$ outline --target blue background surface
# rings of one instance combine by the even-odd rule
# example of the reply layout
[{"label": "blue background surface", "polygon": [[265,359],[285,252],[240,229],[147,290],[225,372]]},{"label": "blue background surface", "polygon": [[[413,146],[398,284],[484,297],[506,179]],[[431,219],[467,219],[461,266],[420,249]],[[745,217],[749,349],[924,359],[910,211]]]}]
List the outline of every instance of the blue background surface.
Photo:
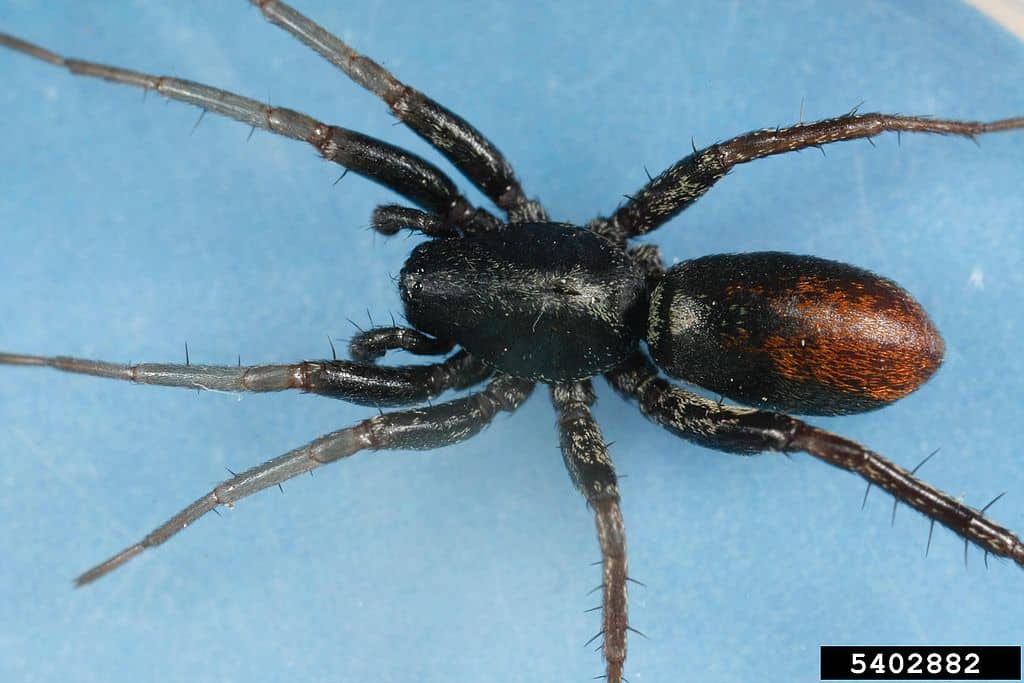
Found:
[{"label": "blue background surface", "polygon": [[[225,476],[373,413],[369,409],[297,394],[235,396],[145,387],[31,369],[0,367],[0,680],[437,681],[582,681],[604,671],[598,656],[582,645],[600,626],[588,591],[600,581],[591,516],[564,474],[546,391],[469,443],[431,453],[364,454],[244,501],[220,518],[212,516],[86,590],[71,590],[71,577],[140,537]],[[4,119],[0,184],[0,349],[130,361],[181,361],[186,340],[194,362],[282,362],[329,355],[326,337],[348,338],[352,320],[385,320],[401,309],[392,279],[414,241],[385,240],[364,229],[373,206],[395,197],[353,175],[332,186],[339,171],[303,145],[207,116],[194,131],[195,109],[87,79],[5,52],[0,54],[0,102]],[[834,115],[864,101],[864,109],[989,119],[1024,114],[1024,45],[967,7],[948,2],[538,3],[309,2],[298,7],[491,135],[555,219],[579,222],[614,209],[622,196],[690,149],[755,128]],[[874,491],[861,512],[862,481],[803,456],[738,458],[691,446],[654,427],[599,382],[599,417],[620,471],[631,556],[633,624],[650,638],[632,637],[626,675],[633,681],[815,681],[821,643],[1015,643],[1023,637],[1024,573],[971,548],[966,569],[959,540],[940,527],[925,559],[928,521],[903,507],[890,528],[891,500]],[[757,162],[737,170],[694,207],[654,235],[669,262],[713,252],[777,249],[846,260],[896,279],[924,304],[947,339],[946,365],[924,389],[885,411],[816,421],[911,467],[937,447],[943,450],[920,471],[926,479],[977,506],[1008,489],[991,514],[1024,532],[1024,486],[1021,330],[1024,325],[1024,132],[979,140],[891,136]],[[70,55],[216,84],[437,156],[387,114],[385,107],[241,2],[2,3],[3,29]]]}]

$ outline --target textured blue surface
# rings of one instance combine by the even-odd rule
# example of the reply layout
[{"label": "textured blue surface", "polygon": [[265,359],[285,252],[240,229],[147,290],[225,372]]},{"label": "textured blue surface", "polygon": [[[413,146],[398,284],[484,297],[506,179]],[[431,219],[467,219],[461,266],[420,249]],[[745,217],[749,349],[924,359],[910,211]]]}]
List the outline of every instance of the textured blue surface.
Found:
[{"label": "textured blue surface", "polygon": [[[135,386],[32,369],[0,368],[0,679],[12,681],[583,681],[602,671],[600,659],[582,644],[600,627],[587,591],[600,581],[592,520],[564,473],[546,391],[473,441],[435,453],[363,454],[213,516],[86,590],[72,591],[70,578],[143,534],[223,477],[373,412],[308,395],[231,396]],[[401,309],[392,279],[413,241],[383,240],[364,229],[373,206],[394,196],[352,175],[332,186],[339,172],[302,145],[207,116],[193,132],[197,111],[1,52],[0,349],[132,361],[182,360],[186,340],[194,362],[280,362],[329,354],[326,337],[346,338],[354,321],[384,320]],[[928,2],[671,4],[474,2],[437,4],[301,2],[305,11],[491,135],[555,219],[581,222],[614,209],[622,195],[697,145],[763,126],[834,115],[864,101],[864,109],[992,119],[1024,113],[1024,45],[965,6]],[[903,508],[890,529],[890,500],[874,491],[861,512],[862,482],[804,456],[740,458],[692,447],[646,422],[601,384],[597,411],[621,474],[633,575],[648,585],[632,589],[632,622],[650,638],[632,637],[626,671],[631,681],[815,681],[820,643],[1006,643],[1020,640],[1024,574],[971,548],[966,570],[959,540],[938,528],[926,560],[927,520]],[[979,141],[893,135],[760,162],[739,169],[684,215],[654,235],[669,261],[712,252],[777,249],[847,260],[898,280],[921,300],[946,335],[946,366],[919,393],[880,413],[814,422],[859,440],[908,467],[941,448],[920,474],[978,507],[1005,489],[993,517],[1024,532],[1024,469],[1018,435],[1024,412],[1020,331],[1024,323],[1024,133]],[[69,54],[212,83],[297,109],[435,156],[364,93],[242,3],[138,2],[2,3],[2,28]]]}]

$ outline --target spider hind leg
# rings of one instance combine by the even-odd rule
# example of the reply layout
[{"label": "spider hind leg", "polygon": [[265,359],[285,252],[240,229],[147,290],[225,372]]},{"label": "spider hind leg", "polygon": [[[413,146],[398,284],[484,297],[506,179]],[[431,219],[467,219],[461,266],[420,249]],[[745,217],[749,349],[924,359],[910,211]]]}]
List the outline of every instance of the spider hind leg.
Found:
[{"label": "spider hind leg", "polygon": [[675,386],[658,376],[657,368],[640,353],[606,375],[611,386],[625,398],[636,400],[643,414],[676,435],[716,450],[745,454],[769,451],[786,453],[805,452],[834,466],[857,474],[894,497],[989,553],[1008,558],[1024,568],[1024,544],[1016,534],[985,516],[985,510],[974,509],[946,493],[915,477],[913,473],[854,442],[803,422],[786,414],[724,405]]},{"label": "spider hind leg", "polygon": [[837,142],[874,137],[884,132],[914,132],[961,136],[973,139],[978,135],[1024,128],[1024,117],[982,122],[874,113],[860,114],[854,111],[842,116],[780,128],[771,128],[749,132],[693,152],[665,170],[632,196],[631,200],[608,218],[597,218],[588,225],[593,230],[619,243],[657,229],[691,205],[737,165],[766,157]]}]

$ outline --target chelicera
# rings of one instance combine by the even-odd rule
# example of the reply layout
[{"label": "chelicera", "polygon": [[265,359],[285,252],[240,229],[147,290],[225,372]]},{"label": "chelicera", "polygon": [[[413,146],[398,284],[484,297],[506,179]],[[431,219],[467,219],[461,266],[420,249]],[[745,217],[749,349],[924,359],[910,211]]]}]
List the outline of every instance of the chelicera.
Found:
[{"label": "chelicera", "polygon": [[[77,577],[78,586],[94,581],[214,509],[361,450],[433,449],[471,437],[500,413],[516,410],[538,382],[549,384],[567,470],[594,512],[602,559],[603,650],[608,680],[621,681],[626,652],[628,579],[625,534],[614,467],[590,407],[594,399],[591,378],[599,374],[650,418],[685,439],[726,452],[803,451],[864,478],[979,547],[1024,566],[1024,545],[1013,533],[863,446],[795,419],[787,413],[827,415],[856,413],[884,406],[919,388],[938,368],[944,351],[940,336],[920,306],[897,284],[851,265],[775,252],[706,256],[665,268],[654,246],[631,247],[629,240],[656,229],[687,208],[736,165],[771,155],[894,131],[974,135],[1024,128],[1024,117],[984,123],[856,112],[823,121],[748,133],[691,153],[652,180],[615,213],[581,226],[552,222],[539,202],[529,199],[504,156],[475,128],[281,2],[253,0],[263,13],[384,100],[399,119],[437,148],[505,214],[504,220],[469,203],[445,174],[427,161],[385,142],[205,85],[70,59],[10,36],[0,35],[0,44],[79,74],[140,87],[312,145],[325,157],[394,191],[419,208],[383,205],[374,212],[373,227],[384,235],[410,229],[430,238],[414,249],[402,269],[399,286],[409,327],[379,327],[356,335],[350,346],[351,358],[249,367],[151,364],[125,366],[76,358],[0,353],[0,363],[42,366],[147,384],[233,391],[277,391],[291,388],[378,407],[421,405],[388,413],[326,435],[225,481],[138,542]],[[392,367],[376,364],[392,348],[423,355],[453,354],[434,364]],[[660,371],[750,407],[738,407],[702,397],[662,378]],[[485,384],[463,398],[421,407],[445,391]]]}]

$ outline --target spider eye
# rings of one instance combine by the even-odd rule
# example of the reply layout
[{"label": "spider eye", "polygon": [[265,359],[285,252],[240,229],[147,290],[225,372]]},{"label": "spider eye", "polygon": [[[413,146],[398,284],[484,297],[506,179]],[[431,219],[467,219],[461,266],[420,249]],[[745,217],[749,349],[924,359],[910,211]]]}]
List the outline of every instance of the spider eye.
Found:
[{"label": "spider eye", "polygon": [[399,284],[400,295],[404,303],[408,303],[420,293],[423,287],[423,276],[421,272],[403,270],[400,277]]},{"label": "spider eye", "polygon": [[652,355],[667,373],[743,403],[805,414],[846,414],[879,408],[908,394],[923,384],[940,366],[945,348],[940,335],[919,304],[896,283],[854,266],[807,256],[770,252],[710,256],[678,264],[670,270],[652,295],[647,338]]}]

